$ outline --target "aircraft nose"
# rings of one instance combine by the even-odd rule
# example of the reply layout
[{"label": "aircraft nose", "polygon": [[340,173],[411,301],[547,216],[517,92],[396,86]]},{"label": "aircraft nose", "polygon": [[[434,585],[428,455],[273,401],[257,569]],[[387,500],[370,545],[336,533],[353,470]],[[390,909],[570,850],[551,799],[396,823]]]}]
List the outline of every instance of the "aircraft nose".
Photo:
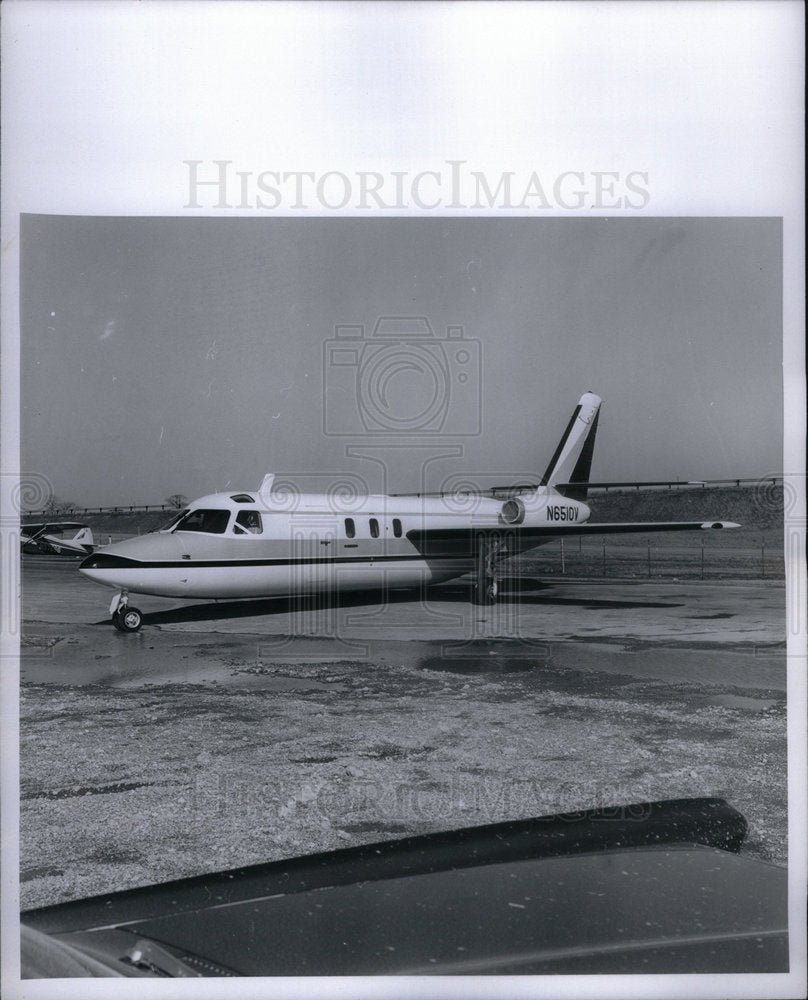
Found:
[{"label": "aircraft nose", "polygon": [[139,565],[139,561],[128,557],[101,552],[92,554],[81,562],[78,568],[82,571],[90,570],[109,569],[124,567],[133,567]]},{"label": "aircraft nose", "polygon": [[95,577],[97,572],[121,569],[145,568],[149,563],[171,561],[181,558],[181,547],[177,539],[170,535],[150,534],[124,540],[95,550],[80,563],[79,570],[95,579],[108,579],[108,573],[101,577]]},{"label": "aircraft nose", "polygon": [[134,593],[153,594],[159,596],[183,596],[188,588],[188,557],[181,540],[169,533],[151,533],[146,535],[129,538],[101,548],[84,558],[79,567],[79,572],[86,578],[98,584]]}]

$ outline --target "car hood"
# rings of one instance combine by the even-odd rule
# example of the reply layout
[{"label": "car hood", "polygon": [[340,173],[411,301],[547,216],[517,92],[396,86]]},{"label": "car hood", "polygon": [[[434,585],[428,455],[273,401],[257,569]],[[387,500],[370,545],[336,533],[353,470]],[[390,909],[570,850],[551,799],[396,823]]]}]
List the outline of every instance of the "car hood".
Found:
[{"label": "car hood", "polygon": [[23,914],[28,932],[50,934],[57,943],[104,964],[111,974],[293,976],[299,975],[782,972],[788,968],[786,871],[736,853],[746,827],[743,818],[719,799],[701,799],[647,804],[491,825],[321,854],[70,903]]}]

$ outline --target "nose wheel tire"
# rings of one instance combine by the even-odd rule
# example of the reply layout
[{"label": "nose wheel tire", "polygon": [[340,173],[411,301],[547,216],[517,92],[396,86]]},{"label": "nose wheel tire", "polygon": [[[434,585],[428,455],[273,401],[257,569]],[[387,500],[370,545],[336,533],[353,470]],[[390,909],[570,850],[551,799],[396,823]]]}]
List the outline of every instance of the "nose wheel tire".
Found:
[{"label": "nose wheel tire", "polygon": [[142,613],[137,609],[130,606],[126,606],[115,612],[112,616],[112,621],[115,627],[119,630],[126,633],[135,632],[141,628],[142,624]]}]

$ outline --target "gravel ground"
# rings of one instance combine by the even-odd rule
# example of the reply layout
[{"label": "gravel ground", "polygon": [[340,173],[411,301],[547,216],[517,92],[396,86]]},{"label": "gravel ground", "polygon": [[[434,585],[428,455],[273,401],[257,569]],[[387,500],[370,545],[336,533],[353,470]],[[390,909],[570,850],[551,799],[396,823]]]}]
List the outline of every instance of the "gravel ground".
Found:
[{"label": "gravel ground", "polygon": [[21,687],[21,892],[23,909],[195,874],[414,833],[586,807],[683,796],[720,795],[742,811],[751,824],[745,853],[782,865],[787,863],[785,697],[783,692],[671,683],[557,665],[552,660],[517,672],[458,674],[393,663],[226,661],[234,683],[144,685],[135,689],[26,683]]}]

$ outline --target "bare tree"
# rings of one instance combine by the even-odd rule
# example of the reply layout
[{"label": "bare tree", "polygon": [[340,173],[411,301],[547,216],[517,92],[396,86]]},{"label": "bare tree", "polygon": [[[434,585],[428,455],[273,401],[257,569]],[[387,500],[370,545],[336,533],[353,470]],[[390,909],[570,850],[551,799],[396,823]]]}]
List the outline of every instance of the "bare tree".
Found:
[{"label": "bare tree", "polygon": [[50,494],[43,508],[43,513],[49,516],[66,515],[70,515],[79,509],[79,505],[72,501],[68,500],[63,500],[52,494]]},{"label": "bare tree", "polygon": [[175,493],[166,498],[165,497],[165,502],[173,508],[180,509],[186,505],[188,501],[186,496],[180,493]]}]

